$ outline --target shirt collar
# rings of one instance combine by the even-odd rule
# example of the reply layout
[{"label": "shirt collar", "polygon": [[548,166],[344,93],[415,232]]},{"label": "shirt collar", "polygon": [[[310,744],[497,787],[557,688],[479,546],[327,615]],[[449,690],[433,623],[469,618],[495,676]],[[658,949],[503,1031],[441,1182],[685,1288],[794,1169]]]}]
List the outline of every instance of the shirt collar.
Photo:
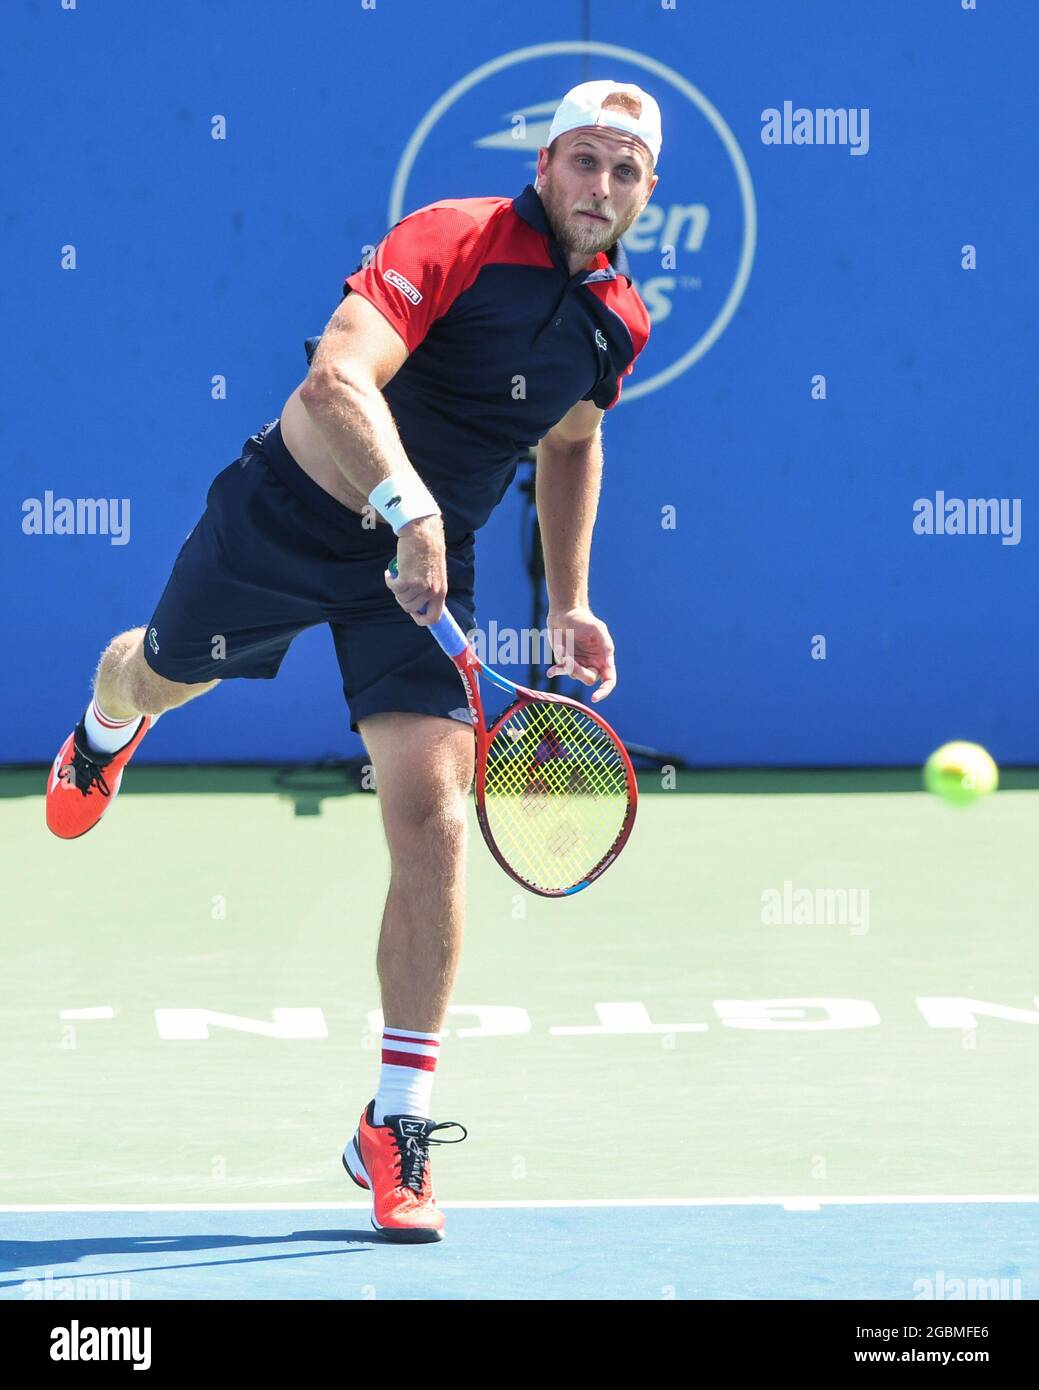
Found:
[{"label": "shirt collar", "polygon": [[[528,184],[519,196],[512,200],[512,206],[516,213],[534,229],[548,238],[557,260],[563,265],[568,265],[568,260],[556,240],[539,195],[532,184]],[[587,280],[608,280],[622,274],[631,285],[632,278],[629,261],[622,243],[618,240],[607,252],[598,252],[594,258],[594,264],[587,272]]]}]

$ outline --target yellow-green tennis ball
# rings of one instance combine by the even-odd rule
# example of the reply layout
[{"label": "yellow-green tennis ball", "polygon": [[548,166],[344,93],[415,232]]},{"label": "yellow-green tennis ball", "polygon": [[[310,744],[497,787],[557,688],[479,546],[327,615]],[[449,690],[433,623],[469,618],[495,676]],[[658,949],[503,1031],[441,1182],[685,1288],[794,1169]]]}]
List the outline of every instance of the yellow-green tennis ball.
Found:
[{"label": "yellow-green tennis ball", "polygon": [[971,804],[994,791],[998,785],[998,768],[989,753],[979,745],[964,741],[952,741],[937,749],[928,759],[924,768],[924,783],[927,790],[956,805]]}]

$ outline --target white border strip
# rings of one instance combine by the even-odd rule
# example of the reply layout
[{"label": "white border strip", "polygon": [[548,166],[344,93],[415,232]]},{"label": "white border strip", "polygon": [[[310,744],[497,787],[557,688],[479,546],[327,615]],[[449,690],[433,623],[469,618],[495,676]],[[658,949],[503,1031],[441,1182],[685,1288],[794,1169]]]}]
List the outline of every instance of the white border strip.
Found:
[{"label": "white border strip", "polygon": [[[817,1210],[824,1206],[971,1204],[1039,1204],[1039,1195],[996,1195],[947,1195],[730,1197],[584,1199],[567,1199],[437,1202],[442,1209],[556,1209],[650,1207],[777,1206],[790,1210]],[[0,1213],[119,1212],[269,1211],[369,1211],[371,1202],[330,1203],[326,1202],[232,1202],[228,1203],[35,1204],[0,1205]]]}]

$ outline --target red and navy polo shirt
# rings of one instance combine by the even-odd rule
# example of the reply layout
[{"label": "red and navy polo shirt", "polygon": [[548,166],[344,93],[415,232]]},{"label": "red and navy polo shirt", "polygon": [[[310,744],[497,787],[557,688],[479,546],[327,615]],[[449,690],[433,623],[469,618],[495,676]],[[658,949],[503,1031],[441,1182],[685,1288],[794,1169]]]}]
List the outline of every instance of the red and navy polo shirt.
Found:
[{"label": "red and navy polo shirt", "polygon": [[[521,453],[544,437],[578,400],[589,400],[608,410],[619,400],[622,378],[630,373],[650,334],[649,315],[633,283],[622,243],[597,255],[571,277],[566,254],[556,241],[538,193],[530,183],[518,197],[448,198],[404,216],[383,238],[368,261],[345,279],[343,294],[360,293],[379,309],[405,342],[411,354],[383,390],[408,457],[442,507],[447,538],[454,541],[482,526],[511,483]],[[310,339],[308,357],[318,340]]]}]

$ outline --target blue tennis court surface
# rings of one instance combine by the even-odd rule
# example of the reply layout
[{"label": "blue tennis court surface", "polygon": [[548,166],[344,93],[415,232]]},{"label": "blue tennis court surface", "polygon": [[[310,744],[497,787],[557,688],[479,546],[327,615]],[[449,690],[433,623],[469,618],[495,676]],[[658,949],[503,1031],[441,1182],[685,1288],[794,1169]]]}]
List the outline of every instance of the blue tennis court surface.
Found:
[{"label": "blue tennis court surface", "polygon": [[0,1213],[0,1297],[8,1299],[653,1299],[1029,1299],[1039,1290],[1039,1198],[1010,1202],[965,1200],[826,1203],[813,1210],[778,1203],[566,1206],[447,1205],[448,1237],[439,1245],[390,1246],[371,1230],[364,1204],[325,1207],[113,1210],[10,1210]]}]

